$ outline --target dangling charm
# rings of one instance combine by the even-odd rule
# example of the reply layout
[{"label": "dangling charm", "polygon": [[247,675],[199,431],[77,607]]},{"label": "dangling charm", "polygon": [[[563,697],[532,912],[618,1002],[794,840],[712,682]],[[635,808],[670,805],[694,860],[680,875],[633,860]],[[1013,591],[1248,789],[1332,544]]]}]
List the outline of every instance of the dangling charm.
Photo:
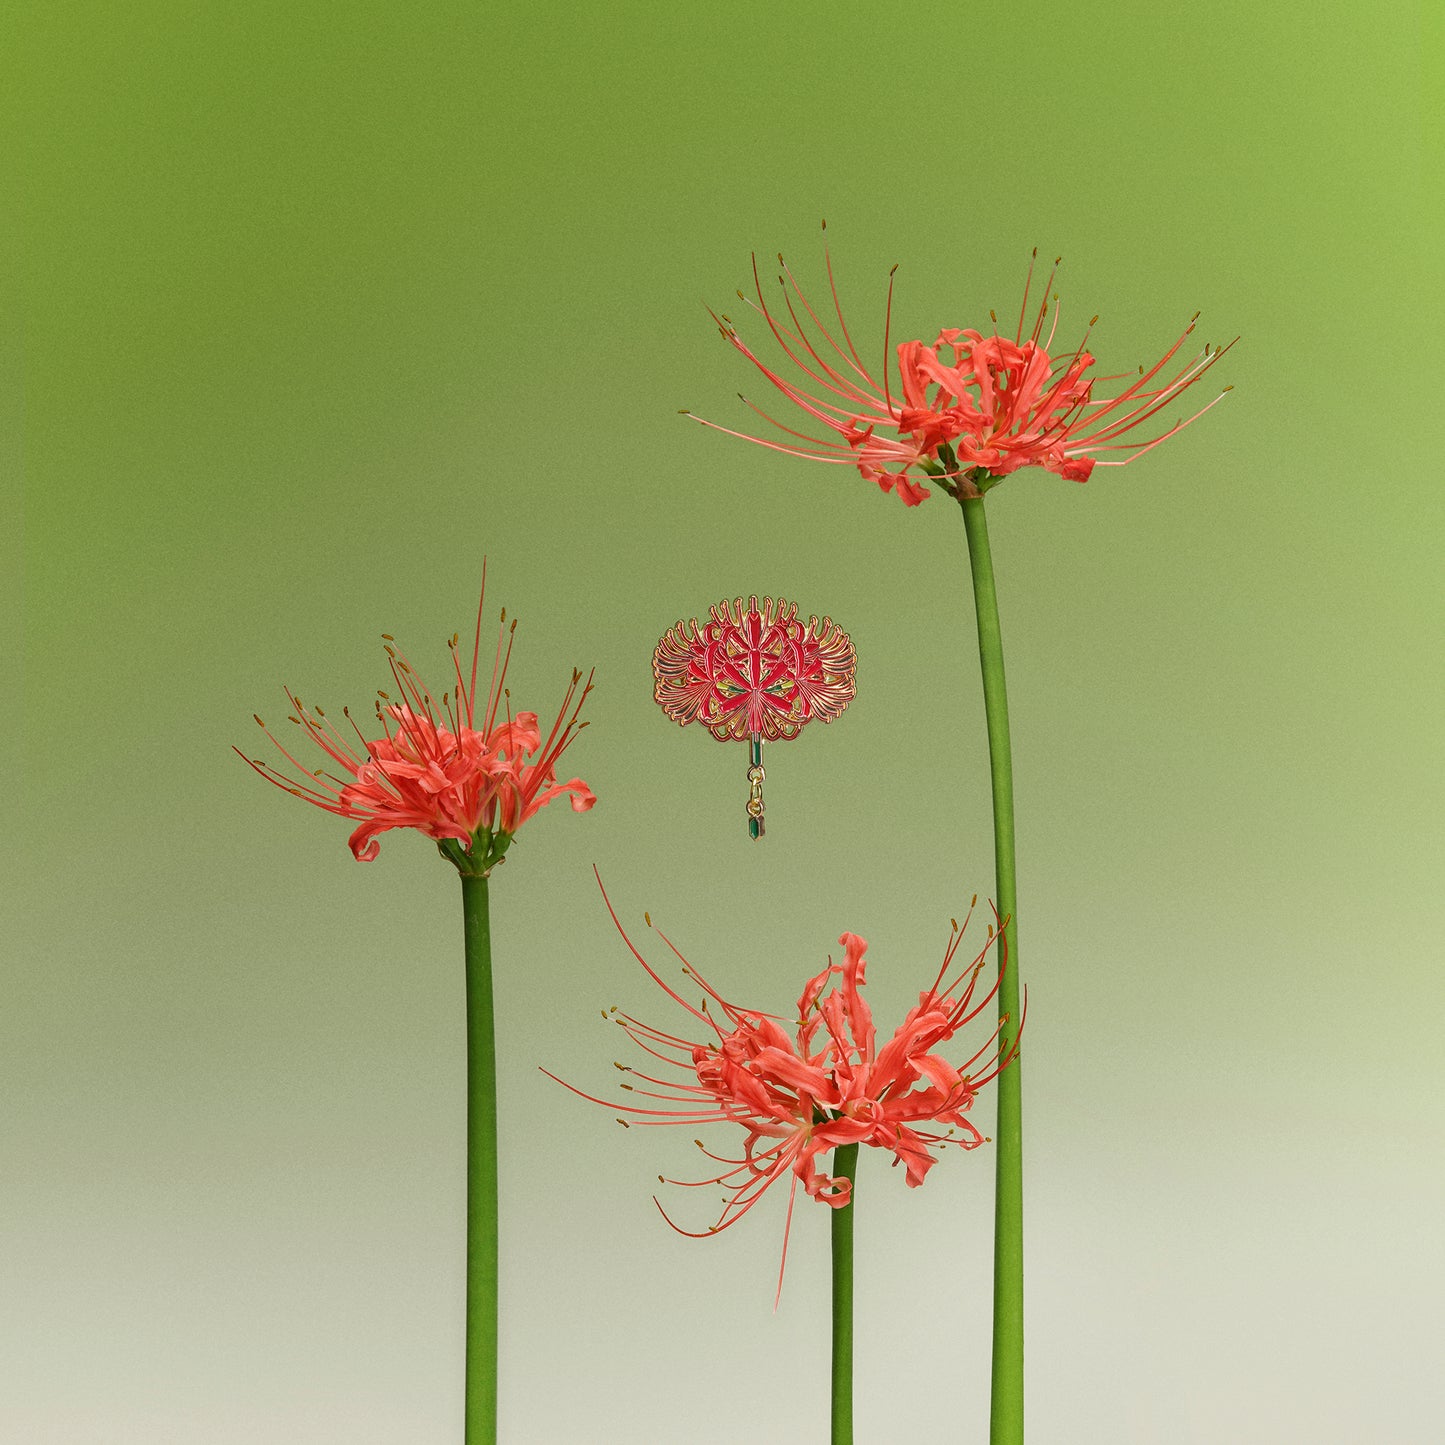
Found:
[{"label": "dangling charm", "polygon": [[747,807],[750,836],[755,840],[763,835],[765,828],[763,817],[764,808],[762,790],[765,771],[761,761],[762,742],[759,733],[752,733],[750,740],[750,763],[747,774],[750,790]]},{"label": "dangling charm", "polygon": [[797,604],[765,597],[761,609],[755,596],[714,605],[708,622],[679,621],[662,636],[654,652],[655,700],[680,725],[699,720],[716,739],[749,742],[747,825],[752,839],[764,835],[762,742],[793,739],[810,720],[830,721],[841,713],[855,694],[856,655],[849,636],[828,618],[810,617],[806,627],[798,618]]}]

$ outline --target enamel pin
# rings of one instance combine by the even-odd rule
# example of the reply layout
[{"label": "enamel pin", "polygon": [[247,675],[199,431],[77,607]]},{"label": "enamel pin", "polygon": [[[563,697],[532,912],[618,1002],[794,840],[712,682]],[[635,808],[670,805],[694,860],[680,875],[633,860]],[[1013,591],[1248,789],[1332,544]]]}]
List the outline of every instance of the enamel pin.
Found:
[{"label": "enamel pin", "polygon": [[749,835],[756,840],[764,834],[762,743],[796,738],[807,722],[837,718],[855,695],[856,656],[850,637],[829,618],[810,617],[806,625],[799,620],[797,603],[754,596],[713,605],[708,621],[679,621],[662,636],[654,652],[655,700],[679,726],[698,721],[718,740],[749,742]]}]

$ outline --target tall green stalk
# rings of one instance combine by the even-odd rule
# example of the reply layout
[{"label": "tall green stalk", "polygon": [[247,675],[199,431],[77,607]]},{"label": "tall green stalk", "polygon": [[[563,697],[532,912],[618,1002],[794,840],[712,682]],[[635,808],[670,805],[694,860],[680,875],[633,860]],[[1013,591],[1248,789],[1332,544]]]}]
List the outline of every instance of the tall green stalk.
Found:
[{"label": "tall green stalk", "polygon": [[846,1206],[831,1211],[832,1303],[832,1332],[831,1377],[832,1382],[831,1445],[853,1445],[853,1250],[854,1199],[856,1194],[856,1167],[859,1144],[837,1146],[834,1151],[832,1172],[833,1178],[853,1181],[853,1191]]},{"label": "tall green stalk", "polygon": [[496,1083],[488,881],[485,875],[461,873],[464,918],[467,1030],[467,1275],[466,1304],[465,1445],[496,1445],[497,1429],[498,1249]]},{"label": "tall green stalk", "polygon": [[[993,807],[997,908],[1005,921],[1006,966],[999,992],[999,1013],[1006,1018],[999,1036],[1000,1058],[1007,1058],[1017,1035],[1019,1020],[1019,985],[1012,768],[1002,642],[983,497],[959,497],[968,540],[989,746]],[[1022,1445],[1024,1438],[1023,1234],[1021,1111],[1021,1073],[1016,1058],[997,1079],[996,1175],[990,1445]]]}]

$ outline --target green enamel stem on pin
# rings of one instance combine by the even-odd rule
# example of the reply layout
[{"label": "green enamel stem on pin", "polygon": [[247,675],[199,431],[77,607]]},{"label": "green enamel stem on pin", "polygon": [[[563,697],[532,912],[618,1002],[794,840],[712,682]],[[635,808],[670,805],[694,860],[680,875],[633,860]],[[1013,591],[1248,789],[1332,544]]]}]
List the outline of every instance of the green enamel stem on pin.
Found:
[{"label": "green enamel stem on pin", "polygon": [[[853,1238],[855,1183],[854,1192],[845,1208],[831,1210],[832,1293],[831,1412],[831,1445],[853,1445]],[[854,1181],[859,1145],[855,1143],[834,1149],[832,1173],[834,1178]]]},{"label": "green enamel stem on pin", "polygon": [[498,1249],[496,1086],[488,878],[465,873],[461,876],[464,916],[467,1028],[467,1239],[465,1445],[496,1445],[497,1431]]},{"label": "green enamel stem on pin", "polygon": [[[1000,1058],[1007,1058],[1018,1032],[1019,993],[1013,792],[1007,699],[999,618],[983,497],[959,498],[968,540],[989,746],[993,807],[997,908],[1005,921],[1006,963],[999,992],[999,1014],[1008,1018],[999,1035]],[[1015,1058],[997,1079],[996,1176],[990,1445],[1022,1445],[1024,1438],[1023,1228],[1020,1065]]]},{"label": "green enamel stem on pin", "polygon": [[[762,764],[762,743],[759,734],[752,734],[750,740],[750,769],[754,767],[761,768]],[[754,816],[750,813],[748,822],[749,836],[756,841],[763,835],[764,827],[761,816]]]}]

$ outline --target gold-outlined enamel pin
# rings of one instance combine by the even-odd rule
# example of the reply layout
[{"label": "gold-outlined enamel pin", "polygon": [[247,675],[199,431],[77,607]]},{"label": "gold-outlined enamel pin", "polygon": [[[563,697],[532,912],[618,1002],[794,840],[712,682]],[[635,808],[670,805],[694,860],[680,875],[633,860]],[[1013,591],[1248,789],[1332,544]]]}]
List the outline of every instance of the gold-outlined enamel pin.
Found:
[{"label": "gold-outlined enamel pin", "polygon": [[749,835],[756,840],[764,834],[762,743],[796,738],[806,724],[817,719],[827,723],[842,713],[855,694],[856,655],[850,637],[828,617],[799,620],[797,603],[753,596],[713,605],[708,621],[679,621],[661,636],[654,653],[655,699],[669,717],[681,725],[699,721],[717,740],[749,742]]}]

